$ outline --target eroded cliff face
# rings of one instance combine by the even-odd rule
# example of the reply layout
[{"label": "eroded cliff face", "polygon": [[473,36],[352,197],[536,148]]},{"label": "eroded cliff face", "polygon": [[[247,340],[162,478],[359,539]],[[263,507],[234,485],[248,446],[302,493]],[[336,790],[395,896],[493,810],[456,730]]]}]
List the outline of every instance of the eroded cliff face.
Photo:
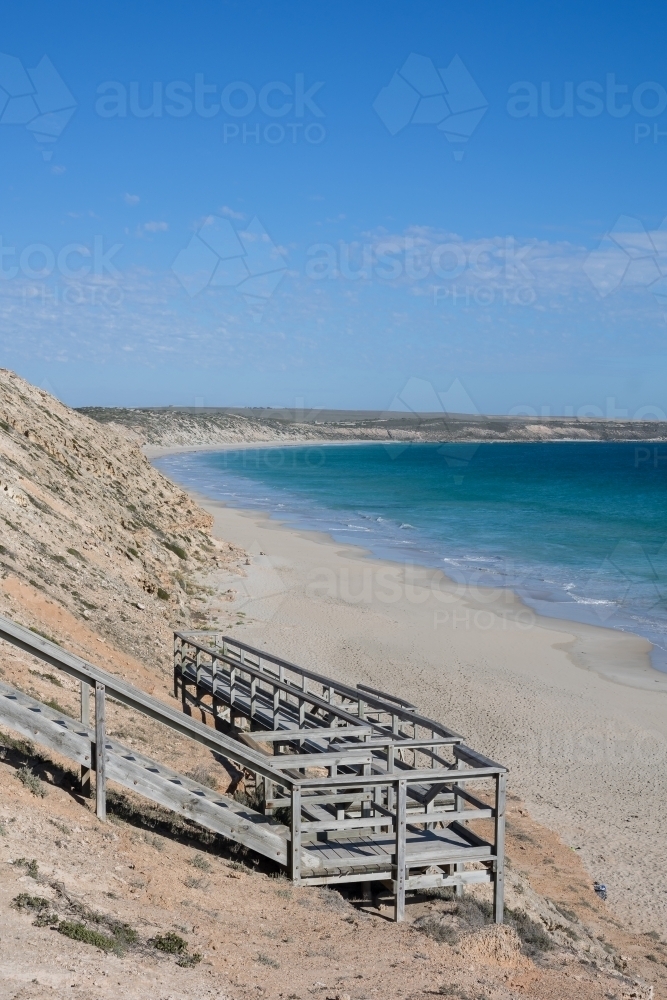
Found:
[{"label": "eroded cliff face", "polygon": [[100,425],[7,370],[0,370],[0,587],[10,601],[19,584],[56,602],[134,655],[169,657],[170,625],[206,624],[193,603],[208,573],[221,568],[235,569],[243,554],[239,550],[210,537],[211,518],[187,494],[156,471],[141,452],[137,435],[119,425]]}]

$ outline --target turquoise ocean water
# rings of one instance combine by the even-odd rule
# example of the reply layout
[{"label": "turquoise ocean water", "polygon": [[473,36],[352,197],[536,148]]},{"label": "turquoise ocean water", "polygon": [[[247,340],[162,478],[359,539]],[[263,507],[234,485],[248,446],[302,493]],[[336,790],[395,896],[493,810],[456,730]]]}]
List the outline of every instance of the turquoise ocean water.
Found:
[{"label": "turquoise ocean water", "polygon": [[189,488],[239,508],[261,509],[296,527],[328,532],[337,541],[362,545],[381,558],[438,567],[458,581],[485,586],[511,586],[529,606],[543,614],[637,632],[654,643],[653,662],[658,669],[667,670],[667,444],[554,442],[541,444],[486,444],[334,445],[190,453],[164,457],[155,463],[165,474]]}]

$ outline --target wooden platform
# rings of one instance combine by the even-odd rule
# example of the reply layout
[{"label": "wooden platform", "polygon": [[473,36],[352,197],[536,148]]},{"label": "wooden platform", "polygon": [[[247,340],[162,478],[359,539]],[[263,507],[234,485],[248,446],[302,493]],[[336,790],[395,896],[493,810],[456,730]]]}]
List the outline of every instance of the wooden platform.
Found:
[{"label": "wooden platform", "polygon": [[[495,920],[502,922],[506,768],[467,746],[453,730],[420,714],[407,700],[362,686],[355,688],[229,638],[175,633],[174,686],[184,711],[158,700],[6,618],[0,618],[0,637],[81,681],[81,721],[62,714],[0,682],[0,723],[80,764],[84,790],[94,769],[97,816],[105,818],[107,779],[181,814],[283,866],[293,881],[308,885],[381,880],[395,892],[395,919],[403,919],[406,890],[451,885],[460,893],[466,884],[493,882]],[[106,736],[105,707],[107,695],[232,761],[255,787],[258,808],[251,809]],[[470,828],[471,821],[489,821],[483,836]]]},{"label": "wooden platform", "polygon": [[[269,814],[289,807],[292,837],[320,862],[309,873],[291,868],[292,879],[319,884],[358,880],[389,880],[397,897],[397,919],[401,917],[405,889],[452,884],[460,891],[466,883],[493,881],[496,920],[502,920],[505,768],[464,745],[462,737],[440,723],[422,715],[407,700],[361,685],[356,688],[228,637],[179,632],[175,635],[174,690],[186,713],[197,714],[255,749],[262,749],[282,771],[289,761],[289,774],[298,784],[289,791],[264,780],[264,809]],[[469,828],[470,821],[491,819],[493,834],[486,841]],[[481,786],[473,795],[470,784]]]}]

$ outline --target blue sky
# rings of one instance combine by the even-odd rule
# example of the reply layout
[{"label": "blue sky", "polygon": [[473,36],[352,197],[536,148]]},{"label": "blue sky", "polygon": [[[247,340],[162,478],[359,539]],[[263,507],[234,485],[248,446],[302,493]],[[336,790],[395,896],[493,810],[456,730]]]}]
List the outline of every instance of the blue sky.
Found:
[{"label": "blue sky", "polygon": [[648,414],[667,410],[667,188],[667,68],[664,61],[667,9],[659,3],[459,3],[366,1],[362,4],[211,2],[57,6],[29,1],[4,13],[0,66],[0,313],[3,363],[76,405],[288,405],[387,408],[425,383],[459,407],[487,412]]}]

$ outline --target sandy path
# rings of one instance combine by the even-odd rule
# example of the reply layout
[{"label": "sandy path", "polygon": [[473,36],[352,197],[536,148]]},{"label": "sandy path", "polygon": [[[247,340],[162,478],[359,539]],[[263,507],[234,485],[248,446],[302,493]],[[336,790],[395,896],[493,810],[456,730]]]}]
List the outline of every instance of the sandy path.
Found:
[{"label": "sandy path", "polygon": [[220,583],[238,591],[231,607],[241,613],[232,633],[286,657],[355,682],[362,681],[411,698],[421,709],[459,730],[478,749],[510,766],[510,789],[526,801],[534,818],[557,831],[582,859],[591,877],[607,883],[611,908],[629,929],[667,931],[667,878],[663,829],[667,811],[667,677],[649,667],[647,642],[630,634],[537,617],[507,591],[463,591],[438,572],[374,560],[361,550],[336,544],[325,536],[294,531],[256,512],[242,512],[196,497],[215,516],[214,534],[244,547],[253,556],[244,581],[226,576]]}]

